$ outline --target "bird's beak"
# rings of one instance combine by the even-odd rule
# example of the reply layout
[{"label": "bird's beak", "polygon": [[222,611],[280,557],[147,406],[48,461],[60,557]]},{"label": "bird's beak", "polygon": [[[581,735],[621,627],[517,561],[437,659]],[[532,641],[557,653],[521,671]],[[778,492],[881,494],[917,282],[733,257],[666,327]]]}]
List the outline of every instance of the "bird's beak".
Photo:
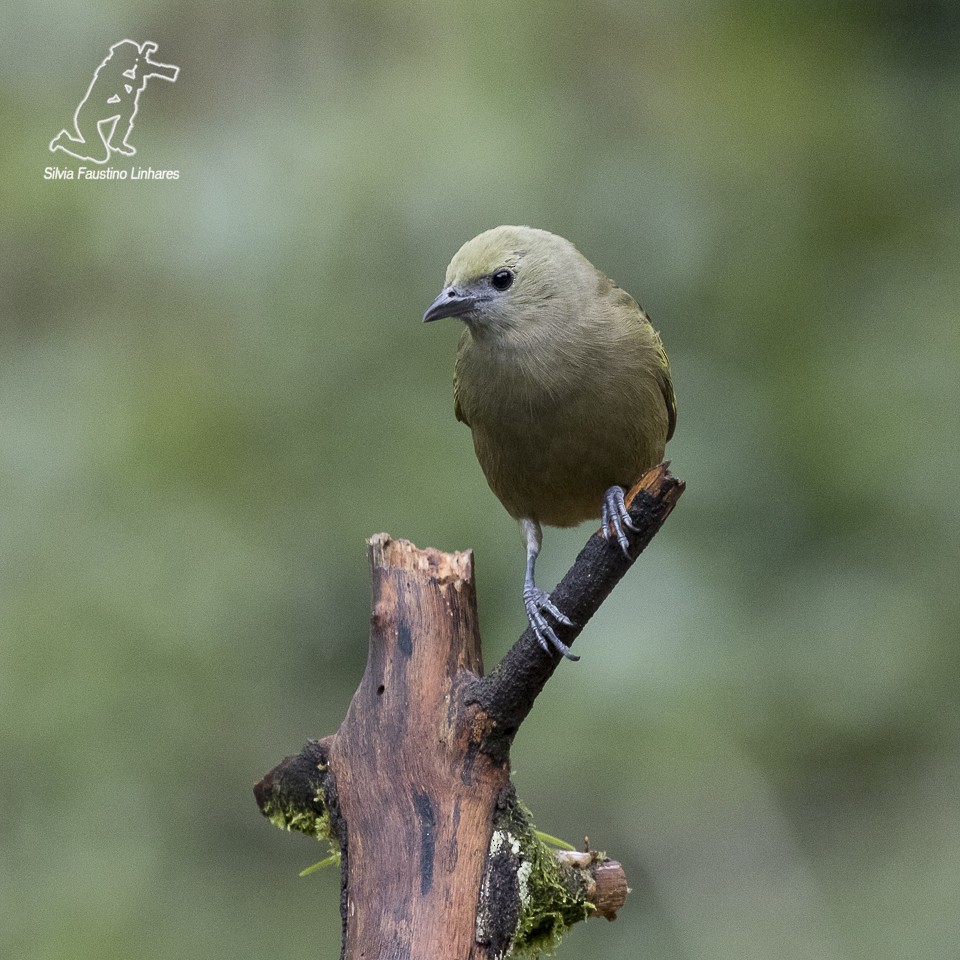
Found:
[{"label": "bird's beak", "polygon": [[464,295],[452,287],[448,287],[443,290],[426,311],[423,317],[423,322],[429,322],[443,318],[455,316],[462,316],[472,310],[476,302],[476,298]]}]

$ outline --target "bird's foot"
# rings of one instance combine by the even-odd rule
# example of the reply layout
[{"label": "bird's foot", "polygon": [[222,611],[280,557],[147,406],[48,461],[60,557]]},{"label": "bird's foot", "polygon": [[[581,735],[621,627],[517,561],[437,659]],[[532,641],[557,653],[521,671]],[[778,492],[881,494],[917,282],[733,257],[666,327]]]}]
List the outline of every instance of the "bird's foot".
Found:
[{"label": "bird's foot", "polygon": [[602,507],[602,530],[604,538],[609,542],[614,536],[624,555],[630,560],[630,543],[624,528],[634,531],[638,530],[632,520],[625,504],[624,491],[620,486],[613,486],[605,492]]},{"label": "bird's foot", "polygon": [[529,623],[542,649],[549,653],[551,647],[568,659],[575,661],[580,660],[579,656],[572,654],[569,647],[560,640],[547,620],[545,614],[552,616],[557,622],[567,626],[574,626],[573,622],[555,606],[546,592],[534,586],[529,586],[524,588],[523,597]]}]

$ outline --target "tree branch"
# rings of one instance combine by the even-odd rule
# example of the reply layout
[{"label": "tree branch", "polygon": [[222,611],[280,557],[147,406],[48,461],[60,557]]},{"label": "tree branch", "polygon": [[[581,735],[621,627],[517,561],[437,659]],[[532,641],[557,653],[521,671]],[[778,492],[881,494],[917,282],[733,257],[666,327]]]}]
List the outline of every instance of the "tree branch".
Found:
[{"label": "tree branch", "polygon": [[[664,523],[685,489],[685,484],[670,473],[668,461],[648,471],[629,493],[627,500],[632,521],[638,529],[630,534],[631,558],[625,557],[620,549],[607,542],[599,531],[590,538],[571,568],[551,595],[553,602],[575,622],[573,628],[558,624],[555,629],[560,640],[570,646]],[[497,758],[505,757],[520,725],[529,713],[535,700],[563,658],[555,650],[543,651],[529,627],[507,653],[492,673],[472,686],[466,695],[493,720],[491,731],[483,747]]]},{"label": "tree branch", "polygon": [[[337,734],[306,745],[299,755],[286,758],[254,787],[257,803],[274,824],[330,842],[341,854],[342,957],[346,960],[437,960],[492,960],[524,947],[552,949],[567,926],[594,914],[613,920],[627,893],[626,878],[619,864],[599,854],[564,854],[545,845],[509,781],[509,750],[514,736],[560,658],[541,649],[528,629],[489,678],[483,676],[471,552],[444,554],[379,534],[368,541],[374,599],[367,666]],[[566,643],[572,642],[633,561],[594,535],[553,595],[554,602],[580,625],[557,631]],[[632,492],[631,516],[639,531],[630,536],[635,556],[647,545],[676,503],[684,488],[662,464],[649,472]]]}]

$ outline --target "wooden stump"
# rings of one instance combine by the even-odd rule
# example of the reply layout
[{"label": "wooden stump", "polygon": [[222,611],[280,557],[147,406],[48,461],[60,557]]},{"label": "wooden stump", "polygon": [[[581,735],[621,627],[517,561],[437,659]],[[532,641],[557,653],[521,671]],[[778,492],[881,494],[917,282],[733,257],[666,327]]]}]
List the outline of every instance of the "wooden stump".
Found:
[{"label": "wooden stump", "polygon": [[369,541],[373,583],[373,609],[367,667],[345,719],[330,748],[330,769],[336,779],[341,813],[346,824],[348,856],[346,938],[346,957],[465,958],[485,955],[475,951],[476,905],[490,843],[497,797],[509,783],[508,767],[479,750],[483,732],[477,705],[465,706],[463,690],[483,675],[471,552],[451,554],[423,550],[381,534]]},{"label": "wooden stump", "polygon": [[[374,594],[366,670],[338,732],[285,759],[253,788],[260,808],[275,824],[328,840],[340,851],[344,960],[480,960],[503,957],[514,947],[554,945],[566,926],[592,915],[614,919],[628,891],[622,866],[600,854],[559,852],[542,842],[509,780],[509,749],[516,732],[561,657],[543,649],[527,629],[491,676],[484,677],[470,552],[446,554],[379,534],[368,542]],[[577,625],[556,631],[570,645],[633,561],[594,535],[552,597]],[[640,530],[631,538],[636,554],[653,538],[684,490],[663,463],[649,472],[631,493],[631,517]]]}]

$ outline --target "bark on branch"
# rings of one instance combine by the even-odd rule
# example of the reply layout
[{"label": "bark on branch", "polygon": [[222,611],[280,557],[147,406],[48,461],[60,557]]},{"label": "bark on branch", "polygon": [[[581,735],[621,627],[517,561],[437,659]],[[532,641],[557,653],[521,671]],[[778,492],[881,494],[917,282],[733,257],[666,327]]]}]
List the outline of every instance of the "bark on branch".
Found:
[{"label": "bark on branch", "polygon": [[[298,756],[286,758],[254,787],[261,811],[277,825],[329,840],[341,853],[342,958],[353,960],[478,960],[505,956],[510,949],[552,945],[566,927],[593,914],[613,919],[628,890],[622,867],[602,855],[561,853],[543,844],[509,780],[509,748],[518,729],[561,657],[542,650],[528,629],[489,677],[483,675],[471,552],[444,554],[379,534],[369,541],[374,592],[367,666],[343,723],[335,735],[308,743]],[[578,626],[558,629],[561,639],[570,644],[633,562],[594,534],[552,597]],[[682,494],[683,484],[662,464],[648,472],[631,494],[630,513],[639,531],[631,536],[634,558],[649,543]]]},{"label": "bark on branch", "polygon": [[[636,532],[631,534],[631,557],[627,559],[619,549],[611,546],[598,532],[589,539],[571,568],[551,594],[551,599],[574,623],[573,627],[555,626],[557,637],[570,646],[664,523],[685,489],[685,484],[670,473],[668,461],[649,470],[626,497]],[[484,747],[494,754],[505,755],[520,725],[530,711],[536,698],[563,658],[555,651],[543,652],[529,627],[503,658],[491,675],[478,682],[470,694],[486,713],[497,721]]]}]

